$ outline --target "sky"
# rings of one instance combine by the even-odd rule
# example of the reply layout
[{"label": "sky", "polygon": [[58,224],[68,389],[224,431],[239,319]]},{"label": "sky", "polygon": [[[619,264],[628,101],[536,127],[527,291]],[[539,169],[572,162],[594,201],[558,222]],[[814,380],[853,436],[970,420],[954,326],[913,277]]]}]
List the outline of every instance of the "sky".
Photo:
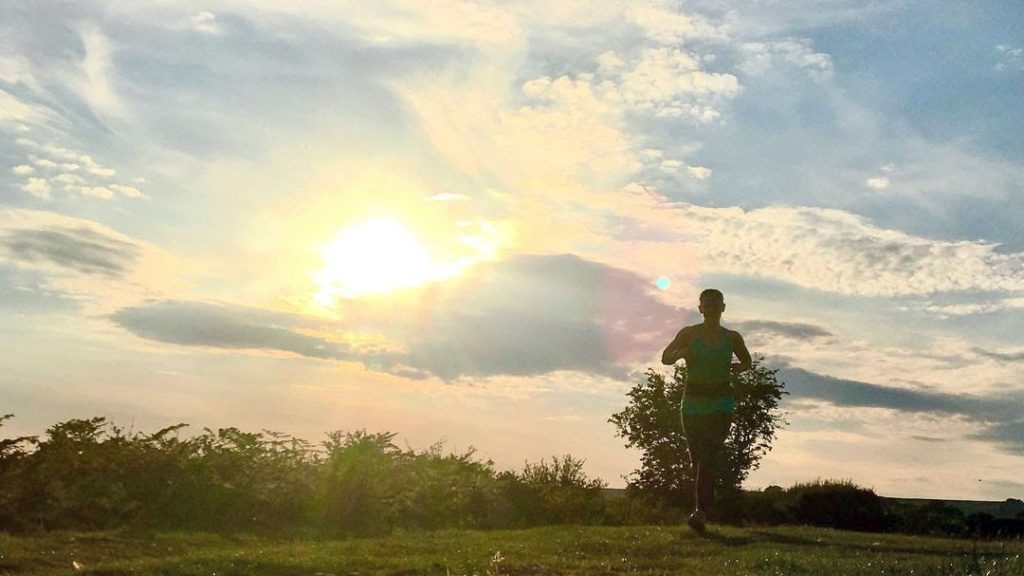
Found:
[{"label": "sky", "polygon": [[0,435],[38,434],[66,419],[104,416],[123,428],[149,432],[174,424],[281,431],[318,443],[331,430],[392,431],[402,445],[421,450],[442,439],[455,452],[471,447],[503,470],[565,453],[586,460],[585,472],[619,488],[640,462],[608,421],[649,367],[667,374],[660,353],[682,326],[698,322],[697,294],[708,286],[725,292],[724,320],[786,385],[785,426],[746,487],[788,486],[820,478],[848,479],[886,496],[994,500],[1024,497],[1024,112],[1024,16],[1017,2],[919,2],[879,0],[641,1],[406,2],[46,1],[0,3],[0,413],[13,413]]}]

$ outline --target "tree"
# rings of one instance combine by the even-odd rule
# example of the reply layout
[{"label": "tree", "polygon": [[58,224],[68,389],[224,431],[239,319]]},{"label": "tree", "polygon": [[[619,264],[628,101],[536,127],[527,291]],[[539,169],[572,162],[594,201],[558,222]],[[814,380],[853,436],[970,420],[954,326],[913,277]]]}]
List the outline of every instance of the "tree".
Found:
[{"label": "tree", "polygon": [[[652,369],[648,369],[645,381],[636,384],[627,394],[629,402],[623,410],[612,415],[609,421],[616,426],[618,436],[625,438],[627,447],[642,450],[641,467],[626,478],[629,491],[656,497],[679,507],[693,500],[693,479],[685,435],[681,425],[679,407],[685,391],[686,367],[677,365],[671,379]],[[732,377],[732,388],[736,403],[733,425],[725,446],[725,466],[718,479],[719,489],[737,489],[750,472],[758,467],[760,459],[770,450],[777,431],[785,422],[778,406],[785,392],[783,383],[776,381],[776,371],[763,367],[761,358],[755,358],[751,370]]]}]

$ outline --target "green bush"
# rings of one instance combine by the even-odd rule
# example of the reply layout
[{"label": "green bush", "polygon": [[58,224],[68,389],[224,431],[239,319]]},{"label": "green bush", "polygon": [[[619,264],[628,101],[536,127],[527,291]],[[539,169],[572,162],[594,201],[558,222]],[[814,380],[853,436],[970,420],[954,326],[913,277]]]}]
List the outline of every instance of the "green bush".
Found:
[{"label": "green bush", "polygon": [[962,511],[939,501],[931,501],[924,504],[894,503],[888,505],[892,529],[899,532],[916,534],[960,536],[969,535],[971,527]]},{"label": "green bush", "polygon": [[537,507],[534,523],[547,524],[586,523],[599,523],[603,517],[605,504],[602,490],[606,485],[602,480],[589,478],[582,472],[584,461],[575,459],[570,455],[565,455],[560,458],[553,456],[550,463],[543,459],[536,463],[526,463],[520,475],[521,482],[528,488],[529,501]]},{"label": "green bush", "polygon": [[791,518],[798,523],[861,531],[881,531],[887,526],[881,499],[873,490],[860,487],[849,481],[820,480],[814,482],[795,485],[786,491],[786,502]]},{"label": "green bush", "polygon": [[393,442],[395,433],[331,432],[320,446],[275,431],[244,432],[235,428],[207,429],[192,438],[179,438],[183,423],[150,434],[128,433],[100,418],[70,420],[50,427],[42,440],[26,437],[0,441],[0,530],[16,531],[58,529],[86,530],[134,526],[168,529],[267,531],[317,530],[338,535],[383,534],[395,528],[500,528],[555,523],[591,523],[604,521],[603,482],[585,477],[582,461],[568,456],[526,465],[522,472],[495,472],[493,462],[476,459],[473,449],[461,454],[443,453],[440,442],[421,452],[400,449]]}]

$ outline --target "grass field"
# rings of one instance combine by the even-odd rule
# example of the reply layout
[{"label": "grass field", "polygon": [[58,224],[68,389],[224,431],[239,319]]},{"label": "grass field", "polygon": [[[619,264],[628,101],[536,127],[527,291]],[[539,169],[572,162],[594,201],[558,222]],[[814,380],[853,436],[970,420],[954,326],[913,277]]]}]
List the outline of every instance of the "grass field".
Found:
[{"label": "grass field", "polygon": [[0,574],[37,575],[81,574],[106,575],[182,575],[227,576],[234,575],[343,576],[432,574],[437,575],[613,574],[774,575],[936,575],[973,574],[979,576],[1024,575],[1024,542],[978,542],[881,534],[870,534],[801,527],[752,528],[712,527],[704,538],[683,527],[589,527],[561,526],[509,531],[467,531],[401,532],[387,537],[360,539],[286,538],[187,533],[55,533],[32,537],[0,535]]}]

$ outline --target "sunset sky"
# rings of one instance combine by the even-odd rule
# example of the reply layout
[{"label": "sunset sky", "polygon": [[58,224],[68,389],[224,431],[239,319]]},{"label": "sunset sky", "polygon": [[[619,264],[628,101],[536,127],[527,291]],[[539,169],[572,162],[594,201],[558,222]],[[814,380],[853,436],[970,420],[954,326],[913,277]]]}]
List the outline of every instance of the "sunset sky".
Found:
[{"label": "sunset sky", "polygon": [[753,488],[826,478],[847,478],[887,496],[981,499],[1024,498],[1024,12],[1017,1],[978,3],[840,0],[715,1],[337,2],[50,1],[0,2],[0,413],[15,413],[0,435],[39,434],[61,420],[105,415],[120,426],[148,432],[174,424],[283,431],[318,443],[329,430],[394,431],[401,445],[421,449],[441,439],[460,452],[472,445],[501,470],[565,452],[586,460],[585,471],[618,487],[640,462],[607,421],[649,366],[668,374],[659,355],[681,326],[698,321],[696,294],[710,286],[726,293],[725,326],[736,329],[787,385],[787,426],[746,486]]}]

